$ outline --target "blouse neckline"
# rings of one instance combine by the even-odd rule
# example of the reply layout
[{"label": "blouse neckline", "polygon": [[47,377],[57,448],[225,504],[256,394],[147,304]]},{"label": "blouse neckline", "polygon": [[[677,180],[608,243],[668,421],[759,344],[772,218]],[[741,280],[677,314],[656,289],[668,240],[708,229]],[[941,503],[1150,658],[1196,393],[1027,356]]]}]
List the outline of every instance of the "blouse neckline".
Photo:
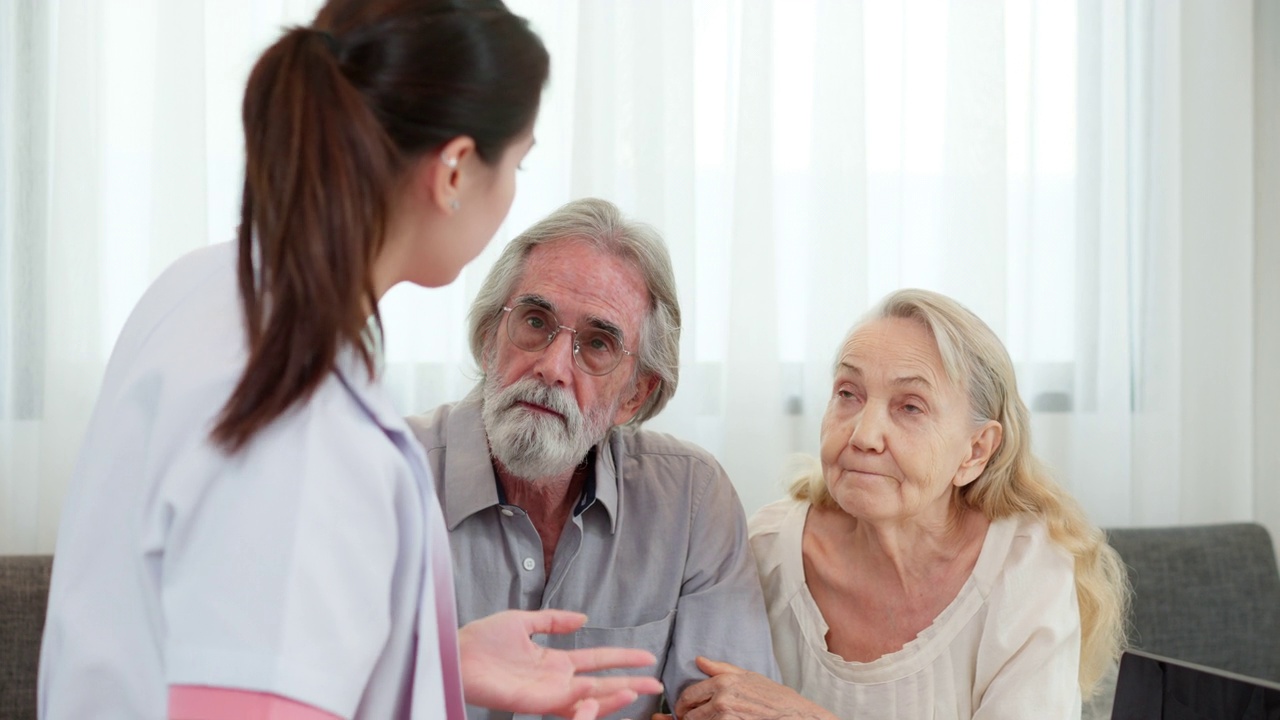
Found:
[{"label": "blouse neckline", "polygon": [[1002,568],[1017,529],[1017,518],[1004,518],[990,523],[974,568],[956,596],[926,628],[900,649],[868,662],[850,661],[828,650],[825,638],[829,628],[804,579],[803,533],[810,507],[809,502],[795,502],[789,510],[780,530],[780,539],[783,560],[781,566],[792,609],[799,621],[803,639],[828,672],[845,682],[868,683],[891,682],[916,673],[932,663],[947,648],[973,615],[984,605],[992,587]]}]

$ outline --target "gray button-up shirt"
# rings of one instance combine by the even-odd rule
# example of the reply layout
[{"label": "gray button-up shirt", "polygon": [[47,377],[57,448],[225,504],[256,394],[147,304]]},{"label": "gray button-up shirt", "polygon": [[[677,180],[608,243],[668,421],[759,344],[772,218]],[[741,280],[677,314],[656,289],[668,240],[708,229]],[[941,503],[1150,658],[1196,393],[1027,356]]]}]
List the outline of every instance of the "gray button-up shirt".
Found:
[{"label": "gray button-up shirt", "polygon": [[[648,649],[659,659],[654,674],[663,682],[672,707],[685,686],[706,677],[694,666],[697,655],[723,660],[778,680],[770,634],[740,501],[722,468],[708,452],[664,434],[627,427],[615,428],[594,453],[594,476],[560,538],[548,578],[541,542],[532,522],[518,506],[502,504],[481,419],[481,397],[477,389],[461,402],[407,420],[426,450],[450,534],[460,624],[506,609],[558,608],[587,613],[587,626],[570,635],[535,638],[542,644],[562,648],[621,646]],[[646,719],[659,707],[659,697],[644,697],[610,717]],[[513,717],[468,705],[468,717],[475,720]]]}]

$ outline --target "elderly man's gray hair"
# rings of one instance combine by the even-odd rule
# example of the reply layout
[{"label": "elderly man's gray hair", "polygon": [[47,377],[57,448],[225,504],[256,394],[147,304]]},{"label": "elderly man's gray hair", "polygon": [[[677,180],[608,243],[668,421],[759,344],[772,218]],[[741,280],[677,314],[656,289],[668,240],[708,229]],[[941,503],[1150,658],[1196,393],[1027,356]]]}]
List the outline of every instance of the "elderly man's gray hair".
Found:
[{"label": "elderly man's gray hair", "polygon": [[627,220],[616,206],[604,199],[586,198],[568,203],[509,242],[483,282],[468,316],[471,351],[483,374],[486,370],[485,358],[501,320],[502,308],[521,279],[529,252],[537,245],[568,239],[587,243],[600,250],[627,260],[641,273],[649,294],[649,309],[643,321],[637,356],[637,378],[657,377],[658,385],[629,423],[637,425],[659,413],[674,394],[678,383],[681,317],[669,253],[657,231],[647,224]]}]

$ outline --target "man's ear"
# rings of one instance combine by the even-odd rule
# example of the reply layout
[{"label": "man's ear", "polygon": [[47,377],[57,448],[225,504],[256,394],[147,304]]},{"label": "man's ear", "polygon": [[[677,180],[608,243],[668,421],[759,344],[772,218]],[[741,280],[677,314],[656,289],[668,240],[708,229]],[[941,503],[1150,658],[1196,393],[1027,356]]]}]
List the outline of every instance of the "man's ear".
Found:
[{"label": "man's ear", "polygon": [[1003,434],[1003,429],[999,422],[994,420],[988,420],[971,436],[969,444],[969,453],[960,466],[953,480],[953,484],[958,487],[966,485],[974,481],[981,475],[987,464],[1001,445]]},{"label": "man's ear", "polygon": [[632,419],[659,385],[660,381],[656,376],[647,375],[640,378],[635,382],[633,394],[620,405],[615,415],[614,426],[621,426]]},{"label": "man's ear", "polygon": [[435,158],[425,158],[428,167],[424,168],[426,189],[430,204],[446,215],[452,215],[461,207],[463,199],[461,195],[468,173],[473,172],[473,164],[476,160],[475,143],[473,139],[467,136],[458,136],[444,144]]}]

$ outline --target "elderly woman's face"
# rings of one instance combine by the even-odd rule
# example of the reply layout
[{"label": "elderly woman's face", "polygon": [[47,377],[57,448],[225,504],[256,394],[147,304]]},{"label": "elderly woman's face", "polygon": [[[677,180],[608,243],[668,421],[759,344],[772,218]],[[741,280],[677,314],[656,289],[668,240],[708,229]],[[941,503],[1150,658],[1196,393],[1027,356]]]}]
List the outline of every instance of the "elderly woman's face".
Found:
[{"label": "elderly woman's face", "polygon": [[983,448],[983,427],[973,422],[966,392],[947,379],[936,343],[925,326],[917,321],[894,318],[871,321],[856,331],[842,350],[829,404],[822,423],[821,458],[828,488],[839,505],[853,516],[872,521],[941,521],[946,519],[951,487],[968,483],[979,475],[991,450]]}]

